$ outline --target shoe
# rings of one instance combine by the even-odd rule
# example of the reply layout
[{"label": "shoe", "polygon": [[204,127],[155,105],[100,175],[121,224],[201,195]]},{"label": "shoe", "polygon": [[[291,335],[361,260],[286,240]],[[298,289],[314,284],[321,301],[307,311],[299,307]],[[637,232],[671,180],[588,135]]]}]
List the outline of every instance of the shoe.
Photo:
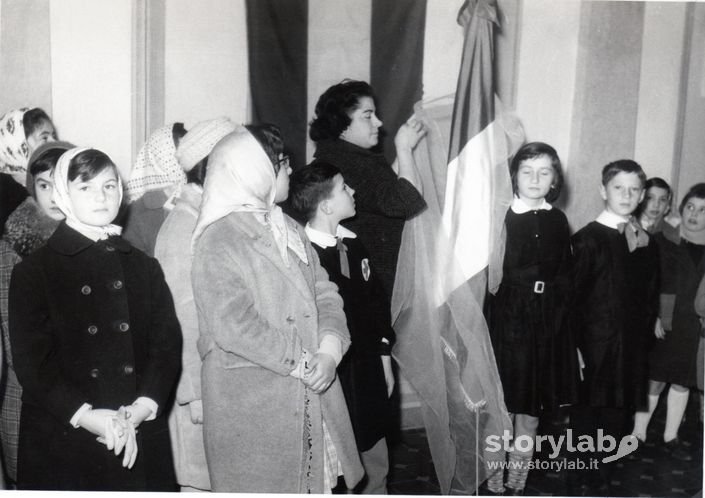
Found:
[{"label": "shoe", "polygon": [[689,462],[693,460],[693,457],[678,438],[672,440],[664,443],[664,448],[669,455],[673,458],[677,460],[685,462]]},{"label": "shoe", "polygon": [[644,455],[645,446],[647,441],[643,441],[637,437],[637,448],[626,456],[626,460],[633,461],[641,460]]},{"label": "shoe", "polygon": [[523,496],[524,494],[524,488],[518,489],[513,488],[508,486],[505,486],[505,490],[504,495],[507,496]]},{"label": "shoe", "polygon": [[506,489],[508,488],[505,488],[501,491],[493,491],[489,489],[486,485],[486,483],[483,483],[478,489],[478,495],[483,496],[504,496],[506,493]]}]

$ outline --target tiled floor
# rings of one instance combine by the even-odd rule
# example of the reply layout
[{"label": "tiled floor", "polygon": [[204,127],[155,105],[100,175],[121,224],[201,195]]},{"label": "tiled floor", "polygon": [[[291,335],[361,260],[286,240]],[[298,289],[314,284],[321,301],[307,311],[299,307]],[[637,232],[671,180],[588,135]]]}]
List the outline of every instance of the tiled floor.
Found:
[{"label": "tiled floor", "polygon": [[[689,444],[689,450],[693,457],[691,463],[674,460],[659,444],[665,421],[665,399],[658,407],[650,424],[647,444],[636,458],[623,458],[617,462],[611,484],[610,496],[666,496],[681,497],[702,495],[703,475],[703,425],[699,421],[699,402],[697,394],[692,393],[685,419],[679,431],[680,439]],[[439,495],[440,491],[423,429],[405,431],[391,448],[391,465],[388,488],[390,494],[421,495]],[[534,470],[529,475],[525,494],[535,496],[570,496],[567,480],[567,471],[553,472],[545,470]],[[543,420],[539,432],[543,434],[559,434],[566,429],[565,419],[547,421]]]}]

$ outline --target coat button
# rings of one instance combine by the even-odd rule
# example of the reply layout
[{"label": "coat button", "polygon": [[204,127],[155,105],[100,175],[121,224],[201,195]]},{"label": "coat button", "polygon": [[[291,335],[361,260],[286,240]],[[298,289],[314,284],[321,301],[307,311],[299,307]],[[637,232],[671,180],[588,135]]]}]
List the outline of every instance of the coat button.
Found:
[{"label": "coat button", "polygon": [[132,365],[126,364],[128,365],[124,365],[123,369],[123,373],[126,375],[129,375],[133,373],[134,372],[134,368]]},{"label": "coat button", "polygon": [[97,326],[93,325],[92,325],[88,327],[88,333],[91,335],[95,335],[98,331],[98,330]]},{"label": "coat button", "polygon": [[86,285],[85,285],[81,288],[81,292],[83,295],[87,295],[91,294],[92,290],[90,286]]},{"label": "coat button", "polygon": [[99,377],[100,371],[99,373],[99,369],[95,368],[90,371],[90,376],[95,379]]},{"label": "coat button", "polygon": [[106,245],[105,247],[106,251],[112,252],[115,251],[115,247],[111,245]]},{"label": "coat button", "polygon": [[113,288],[117,290],[122,289],[123,285],[122,281],[118,280],[116,280],[113,284]]},{"label": "coat button", "polygon": [[293,323],[295,322],[295,318],[291,316],[288,316],[286,319],[287,322],[289,323]]},{"label": "coat button", "polygon": [[127,332],[130,328],[129,324],[125,322],[121,322],[119,325],[119,330],[122,332]]}]

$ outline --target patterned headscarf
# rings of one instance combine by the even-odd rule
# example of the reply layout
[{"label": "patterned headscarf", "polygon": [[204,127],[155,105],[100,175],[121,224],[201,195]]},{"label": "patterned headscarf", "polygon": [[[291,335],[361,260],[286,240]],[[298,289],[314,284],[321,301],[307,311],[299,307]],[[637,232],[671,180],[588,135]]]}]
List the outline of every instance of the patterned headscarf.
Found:
[{"label": "patterned headscarf", "polygon": [[23,123],[23,116],[30,109],[26,108],[21,108],[8,112],[0,118],[0,172],[5,173],[14,174],[19,181],[23,182],[29,156],[29,146],[26,139]]},{"label": "patterned headscarf", "polygon": [[[59,159],[53,175],[54,181],[53,199],[58,208],[65,214],[67,226],[68,225],[86,236],[94,235],[96,239],[105,239],[113,235],[121,235],[122,227],[112,224],[100,227],[86,224],[77,219],[73,211],[73,205],[68,190],[69,179],[68,178],[69,167],[72,159],[80,153],[91,149],[76,147],[65,152]],[[119,198],[119,202],[122,202],[123,191],[122,184],[118,174],[117,179]]]},{"label": "patterned headscarf", "polygon": [[276,178],[272,163],[260,144],[246,128],[241,127],[218,142],[210,155],[208,170],[204,186],[204,192],[199,216],[192,240],[192,247],[203,232],[208,226],[234,212],[249,212],[261,214],[264,222],[271,230],[283,261],[289,267],[289,261],[287,248],[292,250],[301,260],[308,263],[303,243],[297,231],[287,223],[283,211],[274,202],[276,191]]},{"label": "patterned headscarf", "polygon": [[[139,151],[125,189],[130,203],[134,202],[148,191],[161,190],[173,187],[177,190],[186,183],[186,177],[176,158],[176,149],[173,138],[173,123],[164,126],[154,131]],[[169,196],[174,192],[168,192]]]}]

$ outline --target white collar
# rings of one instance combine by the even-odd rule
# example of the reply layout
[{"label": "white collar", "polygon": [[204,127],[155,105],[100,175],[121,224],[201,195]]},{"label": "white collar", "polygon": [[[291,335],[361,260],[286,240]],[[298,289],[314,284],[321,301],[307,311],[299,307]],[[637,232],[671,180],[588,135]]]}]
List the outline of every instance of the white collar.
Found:
[{"label": "white collar", "polygon": [[334,247],[337,243],[336,239],[338,238],[342,239],[347,238],[353,239],[357,237],[355,233],[339,224],[337,227],[335,236],[331,234],[317,230],[311,227],[308,222],[305,227],[305,231],[311,242],[323,248]]},{"label": "white collar", "polygon": [[606,226],[610,228],[617,229],[619,224],[625,223],[630,220],[623,217],[614,213],[604,210],[596,219],[597,222]]},{"label": "white collar", "polygon": [[526,213],[530,211],[545,210],[551,210],[552,206],[544,199],[541,205],[537,207],[532,207],[528,205],[525,201],[517,196],[515,196],[512,201],[511,208],[512,211],[517,214],[522,214]]}]

